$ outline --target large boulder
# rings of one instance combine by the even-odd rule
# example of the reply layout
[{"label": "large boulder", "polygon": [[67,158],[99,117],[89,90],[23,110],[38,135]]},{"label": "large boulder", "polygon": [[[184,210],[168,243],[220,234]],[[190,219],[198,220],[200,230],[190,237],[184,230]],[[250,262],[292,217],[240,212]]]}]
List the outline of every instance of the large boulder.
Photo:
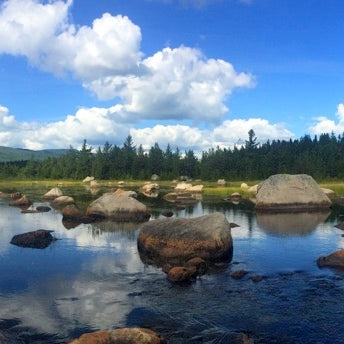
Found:
[{"label": "large boulder", "polygon": [[161,344],[165,343],[164,339],[160,335],[156,333],[151,330],[143,328],[124,328],[115,330],[107,331],[99,331],[97,332],[84,334],[79,338],[69,343],[71,344]]},{"label": "large boulder", "polygon": [[140,202],[133,198],[123,195],[118,195],[107,193],[102,196],[91,203],[88,207],[85,215],[98,218],[109,218],[113,219],[117,221],[145,221],[149,219],[150,215],[146,206]]},{"label": "large boulder", "polygon": [[163,218],[148,222],[142,225],[138,237],[138,247],[141,258],[144,262],[161,265],[167,262],[174,263],[183,263],[192,258],[199,257],[207,261],[212,261],[231,260],[233,248],[230,226],[224,214],[220,213],[214,213],[207,215],[191,219],[183,218]]},{"label": "large boulder", "polygon": [[298,175],[278,174],[270,177],[259,185],[256,200],[256,210],[273,211],[311,211],[324,209],[328,209],[331,205],[331,201],[325,194],[311,176],[303,174]]},{"label": "large boulder", "polygon": [[52,230],[45,230],[41,229],[34,231],[16,235],[12,237],[11,244],[22,247],[33,248],[37,248],[42,249],[47,247],[55,240],[56,240],[51,234]]},{"label": "large boulder", "polygon": [[327,256],[323,256],[318,258],[317,263],[319,267],[325,267],[325,266],[329,267],[340,268],[344,268],[344,249],[340,249],[331,254]]},{"label": "large boulder", "polygon": [[63,194],[62,190],[57,187],[53,188],[45,194],[44,193],[43,198],[48,200],[52,200],[58,197],[63,196]]}]

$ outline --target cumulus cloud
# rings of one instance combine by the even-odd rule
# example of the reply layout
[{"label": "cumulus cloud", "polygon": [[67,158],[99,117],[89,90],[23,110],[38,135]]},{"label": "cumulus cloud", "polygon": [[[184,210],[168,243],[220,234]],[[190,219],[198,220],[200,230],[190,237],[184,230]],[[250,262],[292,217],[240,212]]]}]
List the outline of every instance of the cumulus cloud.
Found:
[{"label": "cumulus cloud", "polygon": [[[37,0],[5,0],[0,8],[0,53],[25,56],[31,64],[43,70],[57,74],[70,73],[80,80],[83,86],[96,94],[99,99],[106,100],[119,97],[128,119],[186,119],[219,121],[228,111],[226,101],[235,89],[241,87],[252,87],[256,84],[251,74],[237,72],[230,63],[220,59],[209,59],[202,54],[200,50],[182,46],[174,49],[166,48],[150,56],[143,59],[143,54],[140,50],[141,38],[140,28],[130,21],[128,17],[106,13],[93,21],[92,26],[77,27],[71,23],[69,13],[72,1],[57,0],[43,3]],[[202,1],[193,1],[200,4]]]},{"label": "cumulus cloud", "polygon": [[324,133],[329,133],[333,132],[338,135],[344,133],[344,104],[342,103],[337,106],[336,118],[337,116],[337,121],[332,120],[324,116],[316,118],[316,123],[312,126],[309,129],[310,133],[313,134],[320,135]]}]

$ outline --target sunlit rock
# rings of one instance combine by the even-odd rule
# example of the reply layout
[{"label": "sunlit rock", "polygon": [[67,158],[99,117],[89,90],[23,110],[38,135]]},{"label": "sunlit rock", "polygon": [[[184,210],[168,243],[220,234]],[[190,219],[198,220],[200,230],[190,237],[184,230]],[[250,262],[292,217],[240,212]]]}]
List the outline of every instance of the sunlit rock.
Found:
[{"label": "sunlit rock", "polygon": [[93,181],[95,178],[92,176],[88,176],[81,182],[86,183]]},{"label": "sunlit rock", "polygon": [[270,177],[260,184],[256,198],[257,199],[256,206],[256,210],[273,211],[302,211],[328,209],[331,205],[331,201],[325,194],[311,176],[303,174],[298,175],[278,174]]},{"label": "sunlit rock", "polygon": [[57,187],[53,188],[45,194],[44,193],[43,198],[48,200],[52,200],[58,197],[63,196],[63,194],[62,190]]},{"label": "sunlit rock", "polygon": [[319,267],[329,267],[340,268],[344,268],[344,249],[341,249],[327,256],[323,256],[318,258],[317,263]]}]

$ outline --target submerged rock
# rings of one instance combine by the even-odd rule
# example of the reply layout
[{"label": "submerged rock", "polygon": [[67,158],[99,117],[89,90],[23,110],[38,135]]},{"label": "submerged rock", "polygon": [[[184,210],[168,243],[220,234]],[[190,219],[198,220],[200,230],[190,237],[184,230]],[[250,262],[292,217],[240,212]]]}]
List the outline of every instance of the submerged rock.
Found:
[{"label": "submerged rock", "polygon": [[317,259],[317,263],[319,267],[325,267],[344,268],[344,249],[340,249],[331,254],[327,256],[322,256]]},{"label": "submerged rock", "polygon": [[303,174],[298,175],[278,174],[270,177],[262,183],[260,185],[258,189],[256,207],[257,210],[268,211],[311,211],[324,209],[328,209],[331,205],[331,201],[325,194],[311,176]]},{"label": "submerged rock", "polygon": [[183,218],[170,218],[153,220],[142,225],[137,240],[141,259],[145,262],[161,265],[166,262],[185,262],[191,258],[198,257],[208,261],[231,260],[232,256],[233,248],[230,226],[224,214],[220,213],[214,213],[207,215],[191,219]]},{"label": "submerged rock", "polygon": [[44,193],[43,198],[48,200],[52,200],[58,197],[63,196],[63,194],[62,190],[57,187],[53,188],[45,194]]},{"label": "submerged rock", "polygon": [[149,220],[150,215],[146,206],[142,203],[131,197],[126,196],[116,195],[107,193],[102,196],[91,203],[88,207],[85,215],[98,218],[109,218],[113,219],[117,221],[135,221],[139,222]]},{"label": "submerged rock", "polygon": [[143,328],[123,328],[115,330],[107,331],[100,331],[92,333],[84,334],[78,339],[72,341],[70,344],[161,344],[165,343],[164,339],[158,334],[151,330]]},{"label": "submerged rock", "polygon": [[33,248],[37,248],[42,249],[48,247],[52,242],[56,240],[51,234],[52,230],[46,230],[41,229],[34,231],[16,235],[12,238],[11,243],[11,244],[22,247]]}]

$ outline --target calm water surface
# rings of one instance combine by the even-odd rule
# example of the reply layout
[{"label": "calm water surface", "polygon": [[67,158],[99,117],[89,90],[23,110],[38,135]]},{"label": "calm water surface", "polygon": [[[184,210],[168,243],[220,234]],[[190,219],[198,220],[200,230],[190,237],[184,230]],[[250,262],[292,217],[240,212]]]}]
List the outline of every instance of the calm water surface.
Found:
[{"label": "calm water surface", "polygon": [[[108,222],[100,224],[83,224],[67,230],[62,222],[62,216],[58,210],[39,214],[21,214],[20,209],[7,206],[8,200],[0,200],[0,329],[5,329],[17,334],[27,343],[63,343],[84,333],[101,329],[110,329],[127,326],[141,326],[150,328],[162,334],[169,343],[226,343],[226,334],[234,331],[251,333],[256,343],[344,343],[344,272],[318,268],[315,262],[318,257],[344,247],[344,232],[333,227],[344,217],[344,208],[328,214],[256,215],[252,207],[235,205],[213,198],[206,198],[193,207],[182,210],[173,209],[177,217],[193,217],[217,211],[224,212],[229,221],[237,223],[241,227],[233,228],[234,254],[232,262],[228,267],[201,277],[195,283],[185,286],[177,286],[169,283],[160,268],[142,264],[137,250],[136,241],[139,224],[119,224]],[[44,250],[15,247],[9,243],[13,235],[41,228],[54,230],[56,237],[60,239]],[[82,188],[62,188],[64,193],[75,197],[79,205],[84,206],[97,196]],[[34,201],[34,206],[48,204],[40,200],[40,196],[50,189],[32,188],[21,189]],[[159,208],[172,208],[161,200],[149,200],[141,198],[152,210],[153,218],[158,217]],[[229,273],[239,269],[245,269],[250,272],[241,280],[233,280]],[[254,273],[265,276],[263,282],[253,283],[250,278]]]}]

